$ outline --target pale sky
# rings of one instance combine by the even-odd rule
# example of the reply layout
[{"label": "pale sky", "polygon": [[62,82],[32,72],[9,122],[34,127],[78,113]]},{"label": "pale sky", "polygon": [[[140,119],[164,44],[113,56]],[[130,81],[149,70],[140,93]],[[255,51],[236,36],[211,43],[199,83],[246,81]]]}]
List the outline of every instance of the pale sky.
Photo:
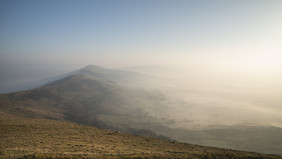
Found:
[{"label": "pale sky", "polygon": [[55,0],[42,1],[32,0],[0,0],[0,93],[4,91],[9,84],[55,76],[90,64],[108,67],[120,67],[144,65],[177,65],[187,67],[195,66],[200,67],[212,67],[229,70],[282,74],[282,0],[213,0],[196,0],[192,1],[184,0],[91,0],[87,1]]}]

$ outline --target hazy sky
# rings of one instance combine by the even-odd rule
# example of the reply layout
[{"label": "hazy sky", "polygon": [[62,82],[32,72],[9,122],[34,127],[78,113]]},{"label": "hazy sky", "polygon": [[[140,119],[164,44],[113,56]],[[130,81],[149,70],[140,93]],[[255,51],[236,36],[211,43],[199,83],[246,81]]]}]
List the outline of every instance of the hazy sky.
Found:
[{"label": "hazy sky", "polygon": [[196,0],[192,1],[184,0],[103,0],[99,1],[89,0],[78,1],[64,0],[33,1],[29,0],[0,0],[0,77],[1,87],[10,82],[35,78],[44,78],[90,64],[108,67],[116,67],[142,65],[178,65],[189,66],[193,64],[206,67],[212,66],[237,70],[248,70],[252,72],[260,71],[282,73],[282,0],[213,0]]}]

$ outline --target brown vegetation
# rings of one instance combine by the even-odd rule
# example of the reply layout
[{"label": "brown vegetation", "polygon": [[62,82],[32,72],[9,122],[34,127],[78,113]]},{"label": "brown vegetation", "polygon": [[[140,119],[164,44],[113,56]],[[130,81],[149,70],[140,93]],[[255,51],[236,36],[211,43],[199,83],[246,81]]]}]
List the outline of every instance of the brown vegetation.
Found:
[{"label": "brown vegetation", "polygon": [[282,158],[281,156],[273,155],[267,155],[255,153],[208,147],[201,146],[163,140],[131,135],[126,133],[116,132],[72,123],[43,119],[19,118],[9,116],[4,114],[0,114],[0,158]]}]

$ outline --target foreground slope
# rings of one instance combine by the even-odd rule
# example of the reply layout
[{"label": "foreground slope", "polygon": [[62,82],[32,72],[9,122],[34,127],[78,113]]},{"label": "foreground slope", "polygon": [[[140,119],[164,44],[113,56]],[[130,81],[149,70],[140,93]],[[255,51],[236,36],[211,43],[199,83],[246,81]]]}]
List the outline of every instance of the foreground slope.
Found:
[{"label": "foreground slope", "polygon": [[65,122],[43,119],[17,118],[1,113],[0,116],[0,157],[3,158],[83,158],[282,158],[281,156],[275,155],[267,155],[255,153],[230,150],[226,149],[214,148],[187,144],[137,136],[131,135],[124,133],[111,131]]}]

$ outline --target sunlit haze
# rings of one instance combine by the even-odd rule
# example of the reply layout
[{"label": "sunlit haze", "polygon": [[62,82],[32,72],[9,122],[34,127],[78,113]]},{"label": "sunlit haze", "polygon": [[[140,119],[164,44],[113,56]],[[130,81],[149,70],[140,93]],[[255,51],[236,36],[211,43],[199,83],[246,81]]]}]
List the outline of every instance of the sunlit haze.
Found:
[{"label": "sunlit haze", "polygon": [[[50,78],[76,70],[88,65],[96,65],[107,68],[130,70],[168,78],[167,86],[175,97],[192,104],[199,104],[208,108],[197,107],[196,111],[209,114],[205,117],[193,116],[195,119],[204,120],[214,119],[221,123],[225,117],[213,118],[211,112],[216,109],[220,113],[228,110],[236,123],[253,122],[260,122],[267,124],[282,125],[282,16],[282,0],[235,0],[231,1],[219,0],[212,1],[206,0],[197,1],[179,0],[175,1],[161,0],[152,0],[138,1],[126,0],[114,1],[110,0],[104,1],[79,1],[59,0],[42,1],[30,0],[25,1],[15,0],[1,0],[0,8],[0,92],[5,93],[27,89],[30,83]],[[241,111],[245,113],[239,115],[231,113]],[[152,66],[163,69],[154,70]]]}]

